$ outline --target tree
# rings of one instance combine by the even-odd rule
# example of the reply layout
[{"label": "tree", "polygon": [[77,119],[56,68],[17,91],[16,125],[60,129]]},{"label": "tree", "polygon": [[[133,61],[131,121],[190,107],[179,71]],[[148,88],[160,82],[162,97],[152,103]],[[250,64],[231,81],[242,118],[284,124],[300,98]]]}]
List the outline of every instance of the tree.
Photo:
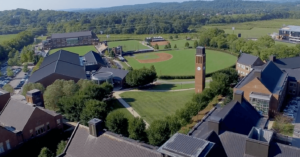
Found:
[{"label": "tree", "polygon": [[198,47],[199,45],[198,46],[198,41],[196,39],[194,42],[194,48]]},{"label": "tree", "polygon": [[163,143],[169,139],[170,131],[169,126],[167,121],[163,120],[154,120],[148,129],[147,132],[148,139],[150,144],[152,145],[159,146],[163,144]]},{"label": "tree", "polygon": [[178,39],[178,35],[176,33],[175,38]]},{"label": "tree", "polygon": [[165,45],[164,49],[168,49],[168,45]]},{"label": "tree", "polygon": [[108,107],[106,103],[98,100],[90,99],[84,102],[85,106],[85,107],[82,111],[81,115],[80,116],[81,123],[87,126],[88,126],[88,121],[92,119],[92,118],[96,118],[104,120],[106,118],[108,110]]},{"label": "tree", "polygon": [[39,153],[38,157],[54,157],[54,155],[48,148],[44,147],[41,149],[40,155]]},{"label": "tree", "polygon": [[115,111],[110,113],[109,113],[106,119],[106,125],[109,130],[115,133],[124,135],[125,136],[129,135],[128,134],[128,121],[125,117],[124,113],[123,113],[119,111]]},{"label": "tree", "polygon": [[146,138],[146,134],[145,129],[146,125],[142,118],[135,117],[137,118],[134,118],[130,120],[129,121],[128,131],[129,133],[129,137],[136,140],[144,141]]},{"label": "tree", "polygon": [[43,93],[44,93],[45,89],[43,85],[39,83],[28,83],[23,86],[22,95],[25,96],[26,96],[27,92],[34,89],[38,89],[39,90]]},{"label": "tree", "polygon": [[172,40],[173,40],[173,36],[170,36],[169,39]]},{"label": "tree", "polygon": [[23,67],[23,72],[25,72],[25,73],[29,71],[28,66],[28,64],[26,62]]},{"label": "tree", "polygon": [[56,155],[57,156],[63,153],[64,150],[66,146],[67,142],[66,141],[62,141],[58,144],[57,148]]},{"label": "tree", "polygon": [[186,42],[185,45],[186,48],[189,48],[190,44],[189,46],[189,42]]},{"label": "tree", "polygon": [[10,92],[12,95],[14,92],[14,88],[9,84],[7,84],[3,86],[3,89],[6,91]]},{"label": "tree", "polygon": [[159,48],[158,43],[157,45],[156,43],[154,48],[158,50],[159,50]]},{"label": "tree", "polygon": [[0,72],[0,76],[2,76],[1,70]]},{"label": "tree", "polygon": [[126,79],[126,83],[131,86],[141,86],[154,82],[157,77],[157,75],[154,67],[151,69],[145,68],[139,69],[135,69],[129,72],[125,79]]},{"label": "tree", "polygon": [[15,75],[14,74],[11,68],[9,67],[7,67],[7,76],[11,77]]},{"label": "tree", "polygon": [[168,46],[168,48],[171,49],[172,47],[169,41]]},{"label": "tree", "polygon": [[39,58],[39,60],[35,66],[32,71],[32,73],[39,69],[41,64],[42,64],[42,63],[44,59],[44,57],[40,57],[42,58]]},{"label": "tree", "polygon": [[175,43],[174,48],[175,49],[177,49],[177,45]]},{"label": "tree", "polygon": [[178,117],[175,115],[171,115],[173,116],[168,116],[164,119],[168,122],[168,124],[170,131],[170,136],[171,136],[177,132],[181,127],[180,121]]}]

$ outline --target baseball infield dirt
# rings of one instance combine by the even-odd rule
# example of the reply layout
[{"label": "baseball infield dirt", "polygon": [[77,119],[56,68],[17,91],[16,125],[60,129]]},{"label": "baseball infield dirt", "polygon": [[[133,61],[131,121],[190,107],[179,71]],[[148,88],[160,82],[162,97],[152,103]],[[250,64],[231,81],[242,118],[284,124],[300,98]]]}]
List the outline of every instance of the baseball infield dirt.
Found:
[{"label": "baseball infield dirt", "polygon": [[138,62],[143,63],[150,63],[161,62],[166,61],[172,59],[173,56],[171,54],[165,53],[156,53],[155,55],[159,56],[159,58],[153,59],[141,60],[137,60]]}]

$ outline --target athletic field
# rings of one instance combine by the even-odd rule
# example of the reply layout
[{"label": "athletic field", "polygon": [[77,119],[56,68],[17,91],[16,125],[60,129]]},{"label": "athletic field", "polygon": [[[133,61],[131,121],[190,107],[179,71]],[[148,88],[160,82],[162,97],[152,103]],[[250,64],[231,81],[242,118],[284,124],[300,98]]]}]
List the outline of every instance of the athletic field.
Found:
[{"label": "athletic field", "polygon": [[[128,62],[134,69],[138,69],[144,67],[149,67],[154,64],[158,75],[195,75],[195,49],[188,49],[190,50],[167,51],[157,52],[153,52],[141,54],[136,54],[132,56],[124,56]],[[229,67],[235,64],[237,57],[222,52],[210,50],[206,50],[206,73],[210,73],[219,70]],[[169,54],[173,57],[165,58],[156,58],[157,54]],[[151,59],[155,58],[157,59]],[[159,55],[162,56],[164,55]]]},{"label": "athletic field", "polygon": [[62,48],[52,49],[49,54],[55,53],[56,52],[62,49],[63,50],[69,51],[75,53],[79,54],[81,56],[85,55],[88,52],[92,50],[93,51],[97,52],[97,51],[93,45],[88,45],[90,46],[84,46],[68,47]]},{"label": "athletic field", "polygon": [[166,116],[175,114],[176,110],[181,108],[184,107],[185,103],[186,103],[191,100],[194,93],[194,90],[188,90],[190,91],[170,92],[126,92],[121,94],[121,96],[129,105],[133,107],[135,111],[139,113],[142,118],[151,125],[151,123],[155,120],[163,119]]},{"label": "athletic field", "polygon": [[123,46],[123,50],[124,52],[131,51],[139,50],[144,49],[149,49],[148,47],[143,45],[136,40],[129,40],[125,41],[118,41],[108,42],[108,45],[111,50],[112,47]]}]

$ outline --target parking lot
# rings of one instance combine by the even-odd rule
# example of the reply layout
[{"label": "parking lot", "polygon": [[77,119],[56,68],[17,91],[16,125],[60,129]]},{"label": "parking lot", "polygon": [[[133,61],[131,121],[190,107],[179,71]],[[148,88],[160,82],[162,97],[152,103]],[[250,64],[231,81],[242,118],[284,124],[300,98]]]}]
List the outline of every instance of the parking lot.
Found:
[{"label": "parking lot", "polygon": [[293,123],[295,123],[299,120],[300,123],[300,116],[298,118],[298,116],[300,113],[298,114],[300,102],[300,97],[296,97],[294,98],[293,98],[289,101],[287,106],[285,107],[283,111],[283,115],[289,117],[293,119]]}]

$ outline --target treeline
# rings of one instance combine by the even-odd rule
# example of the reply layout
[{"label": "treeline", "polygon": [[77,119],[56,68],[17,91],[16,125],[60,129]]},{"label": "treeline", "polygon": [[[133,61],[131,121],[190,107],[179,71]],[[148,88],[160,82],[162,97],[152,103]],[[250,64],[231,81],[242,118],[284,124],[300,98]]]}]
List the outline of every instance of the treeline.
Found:
[{"label": "treeline", "polygon": [[233,34],[225,34],[224,30],[223,30],[216,28],[211,28],[213,29],[209,29],[204,32],[200,34],[199,41],[195,41],[194,45],[198,45],[216,48],[221,49],[229,50],[236,53],[242,53],[240,52],[251,54],[259,57],[263,60],[267,60],[268,59],[270,55],[275,55],[279,58],[283,58],[299,56],[300,50],[300,43],[295,46],[289,46],[282,44],[275,44],[275,41],[270,36],[266,35],[259,38],[256,41],[252,40],[248,40],[244,38],[237,38],[237,36]]},{"label": "treeline", "polygon": [[[18,55],[18,53],[23,47],[33,43],[34,42],[34,38],[40,31],[35,32],[31,31],[25,31],[20,33],[15,37],[13,39],[7,40],[0,44],[0,61],[3,60],[7,59],[9,56],[9,58],[13,58],[13,56]],[[23,61],[32,61],[32,59],[29,59],[23,58]],[[28,49],[26,47],[26,53],[27,51],[27,50],[31,51],[28,46]]]},{"label": "treeline", "polygon": [[102,31],[103,33],[116,34],[125,34],[174,33],[183,33],[195,30],[194,28],[198,28],[203,25],[214,23],[231,23],[273,19],[278,18],[300,18],[300,12],[297,6],[298,2],[290,2],[282,3],[266,2],[231,0],[219,0],[215,1],[192,1],[180,3],[155,3],[139,5],[115,7],[102,9],[81,10],[80,12],[70,12],[46,10],[40,10],[32,11],[21,9],[0,12],[0,34],[10,34],[29,29],[34,32],[44,30],[38,33],[47,34],[62,32],[70,32],[86,30],[92,30],[98,34]]}]

